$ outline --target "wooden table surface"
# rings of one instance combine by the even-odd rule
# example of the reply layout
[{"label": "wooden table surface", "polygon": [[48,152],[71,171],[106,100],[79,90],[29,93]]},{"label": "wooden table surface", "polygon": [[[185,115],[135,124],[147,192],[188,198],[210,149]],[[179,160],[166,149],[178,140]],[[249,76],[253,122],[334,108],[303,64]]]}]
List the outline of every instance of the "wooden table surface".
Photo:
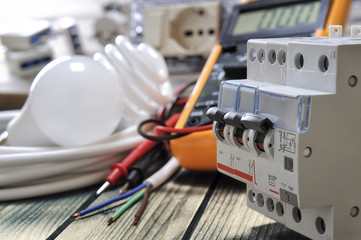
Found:
[{"label": "wooden table surface", "polygon": [[[94,186],[79,190],[48,196],[24,200],[4,202],[0,203],[0,240],[17,239],[35,240],[42,239],[74,239],[78,240],[85,239],[308,239],[303,236],[268,218],[248,208],[246,202],[246,185],[216,172],[205,172],[189,171],[182,169],[171,180],[152,193],[149,204],[137,227],[133,226],[132,222],[139,203],[131,208],[109,227],[106,220],[119,208],[119,202],[88,216],[75,219],[68,218],[75,210],[99,203],[117,195],[117,188],[101,195],[98,199],[91,201],[91,196],[99,186]],[[357,2],[357,6],[352,9],[351,16],[356,22],[361,23],[359,12],[361,3]],[[6,80],[3,74],[0,83],[2,90]],[[3,69],[4,62],[0,61],[0,70]],[[67,4],[76,1],[66,0]],[[11,101],[7,97],[5,101]]]},{"label": "wooden table surface", "polygon": [[[98,186],[90,187],[85,189],[44,197],[20,201],[0,203],[0,239],[78,239],[213,239],[308,239],[301,235],[270,219],[246,207],[246,185],[216,172],[201,172],[181,170],[171,180],[152,193],[148,206],[137,227],[132,224],[134,216],[140,203],[136,204],[109,227],[106,220],[119,208],[121,202],[114,203],[110,206],[96,212],[74,220],[68,217],[80,207],[88,205],[87,201]],[[97,204],[117,195],[118,188],[103,194],[89,205]]]}]

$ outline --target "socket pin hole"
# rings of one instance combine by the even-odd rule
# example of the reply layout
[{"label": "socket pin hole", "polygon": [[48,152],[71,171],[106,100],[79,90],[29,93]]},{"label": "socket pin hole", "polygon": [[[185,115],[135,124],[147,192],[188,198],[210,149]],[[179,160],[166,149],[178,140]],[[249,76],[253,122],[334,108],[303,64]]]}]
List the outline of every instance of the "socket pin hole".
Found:
[{"label": "socket pin hole", "polygon": [[277,55],[278,55],[277,58],[278,62],[282,67],[286,62],[286,54],[284,50],[280,50]]},{"label": "socket pin hole", "polygon": [[296,223],[300,223],[302,219],[302,215],[300,209],[298,207],[294,207],[292,211],[292,214],[293,218]]},{"label": "socket pin hole", "polygon": [[203,30],[199,30],[198,33],[201,37],[203,34]]},{"label": "socket pin hole", "polygon": [[184,32],[184,35],[187,37],[191,37],[193,35],[193,31],[192,30],[188,30]]},{"label": "socket pin hole", "polygon": [[263,63],[265,59],[265,53],[263,49],[262,48],[258,50],[257,54],[257,58],[260,63]]},{"label": "socket pin hole", "polygon": [[249,51],[248,56],[250,61],[253,62],[255,61],[256,57],[256,50],[254,48],[250,48]]},{"label": "socket pin hole", "polygon": [[274,201],[270,198],[268,198],[266,202],[266,205],[269,212],[273,212],[274,210]]},{"label": "socket pin hole", "polygon": [[297,53],[295,57],[295,64],[296,68],[300,70],[301,69],[303,68],[304,64],[304,58],[302,54],[301,53]]},{"label": "socket pin hole", "polygon": [[258,206],[261,207],[265,206],[264,205],[264,198],[262,194],[260,192],[258,195],[257,193],[257,198],[256,198]]},{"label": "socket pin hole", "polygon": [[284,214],[284,208],[282,203],[281,202],[277,202],[276,205],[276,212],[279,217],[282,217]]},{"label": "socket pin hole", "polygon": [[272,50],[269,50],[268,55],[268,59],[271,64],[274,64],[276,60],[276,53],[274,49],[270,49]]},{"label": "socket pin hole", "polygon": [[322,55],[319,60],[319,67],[321,71],[322,72],[326,72],[328,70],[329,66],[329,61],[327,56],[323,55]]},{"label": "socket pin hole", "polygon": [[248,196],[249,200],[251,203],[255,203],[256,199],[256,197],[255,193],[251,188],[248,192]]},{"label": "socket pin hole", "polygon": [[188,123],[187,121],[188,125],[193,126],[197,125],[201,120],[201,118],[199,117],[191,117],[188,121]]},{"label": "socket pin hole", "polygon": [[198,12],[199,15],[202,16],[204,15],[204,10],[202,9],[201,8]]},{"label": "socket pin hole", "polygon": [[213,35],[214,33],[214,29],[211,29],[208,31],[209,35]]},{"label": "socket pin hole", "polygon": [[324,218],[318,217],[317,216],[315,223],[317,231],[321,234],[324,234],[326,230],[326,225],[324,220],[322,219]]}]

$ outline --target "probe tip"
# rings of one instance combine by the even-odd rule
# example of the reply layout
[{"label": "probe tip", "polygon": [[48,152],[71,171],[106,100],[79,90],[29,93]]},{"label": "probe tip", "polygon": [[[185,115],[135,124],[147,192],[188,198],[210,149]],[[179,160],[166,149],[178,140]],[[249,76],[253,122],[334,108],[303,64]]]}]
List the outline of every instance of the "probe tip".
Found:
[{"label": "probe tip", "polygon": [[96,192],[96,195],[99,195],[103,192],[111,185],[110,182],[107,181],[105,182],[104,183]]},{"label": "probe tip", "polygon": [[80,216],[80,213],[75,213],[70,216],[72,218],[76,218]]},{"label": "probe tip", "polygon": [[128,182],[126,183],[125,183],[123,187],[119,190],[119,194],[122,194],[126,192],[129,186],[129,182]]}]

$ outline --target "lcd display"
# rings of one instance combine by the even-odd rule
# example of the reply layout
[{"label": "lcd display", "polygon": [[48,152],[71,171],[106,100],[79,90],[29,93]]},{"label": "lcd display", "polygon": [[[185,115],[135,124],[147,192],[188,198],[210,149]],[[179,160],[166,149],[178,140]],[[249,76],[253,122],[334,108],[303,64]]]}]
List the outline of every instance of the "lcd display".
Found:
[{"label": "lcd display", "polygon": [[238,16],[233,27],[232,32],[233,36],[237,35],[246,34],[262,31],[273,30],[282,28],[293,27],[300,25],[305,25],[312,24],[316,23],[318,17],[321,4],[320,0],[315,2],[302,3],[291,5],[267,9],[265,9],[247,12],[241,12]]}]

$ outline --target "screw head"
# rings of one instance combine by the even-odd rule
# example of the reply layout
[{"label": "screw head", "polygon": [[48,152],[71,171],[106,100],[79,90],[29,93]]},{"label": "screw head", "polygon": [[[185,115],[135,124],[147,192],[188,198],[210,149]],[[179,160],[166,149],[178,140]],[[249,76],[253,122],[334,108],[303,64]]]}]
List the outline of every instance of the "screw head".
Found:
[{"label": "screw head", "polygon": [[350,215],[353,217],[357,217],[359,213],[360,210],[359,209],[357,206],[353,206],[355,207],[352,207],[350,211]]},{"label": "screw head", "polygon": [[310,147],[306,147],[303,151],[303,155],[305,158],[309,158],[310,157],[312,153],[312,149]]},{"label": "screw head", "polygon": [[348,81],[348,85],[351,87],[355,87],[357,85],[358,79],[356,76],[353,75],[349,77]]}]

